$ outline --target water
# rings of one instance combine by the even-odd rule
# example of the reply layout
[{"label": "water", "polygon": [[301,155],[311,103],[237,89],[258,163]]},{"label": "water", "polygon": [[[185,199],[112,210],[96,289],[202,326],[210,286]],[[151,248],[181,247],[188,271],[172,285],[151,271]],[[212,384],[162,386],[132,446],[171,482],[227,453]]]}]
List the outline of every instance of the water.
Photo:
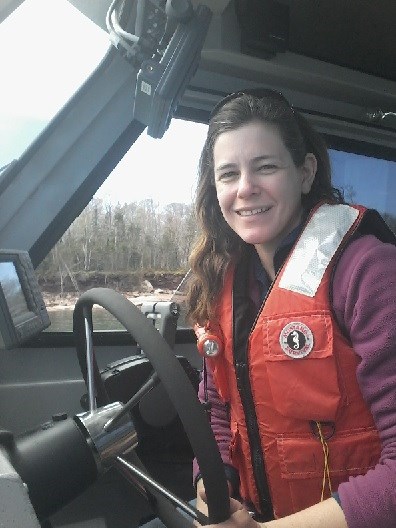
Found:
[{"label": "water", "polygon": [[[48,309],[48,313],[50,318],[51,324],[46,331],[51,332],[72,332],[73,328],[73,306],[69,307],[65,307],[52,309]],[[106,310],[100,307],[96,306],[93,309],[93,325],[94,331],[100,331],[105,330],[109,331],[120,330],[125,330],[122,324],[118,322],[116,318]],[[185,321],[184,307],[181,303],[181,312],[178,321],[178,328],[190,328]]]},{"label": "water", "polygon": [[[47,330],[49,332],[72,332],[73,328],[73,307],[68,308],[56,309],[48,310],[51,323]],[[104,309],[95,307],[93,310],[93,324],[94,330],[125,330],[123,326],[115,318],[115,317]]]}]

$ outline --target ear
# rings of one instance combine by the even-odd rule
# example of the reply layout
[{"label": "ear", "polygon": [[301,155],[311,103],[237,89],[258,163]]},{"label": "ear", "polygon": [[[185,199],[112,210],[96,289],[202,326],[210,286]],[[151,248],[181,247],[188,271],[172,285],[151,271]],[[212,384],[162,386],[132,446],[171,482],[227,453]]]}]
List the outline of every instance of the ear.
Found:
[{"label": "ear", "polygon": [[306,153],[305,160],[302,166],[300,167],[302,179],[302,194],[308,194],[310,191],[317,172],[317,159],[313,153]]}]

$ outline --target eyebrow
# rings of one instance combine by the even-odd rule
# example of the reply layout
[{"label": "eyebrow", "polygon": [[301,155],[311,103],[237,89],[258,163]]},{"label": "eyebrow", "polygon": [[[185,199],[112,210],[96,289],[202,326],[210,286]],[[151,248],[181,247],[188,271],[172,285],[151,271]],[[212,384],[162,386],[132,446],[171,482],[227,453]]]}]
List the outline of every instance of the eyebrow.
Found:
[{"label": "eyebrow", "polygon": [[216,167],[215,168],[215,172],[222,171],[222,170],[235,168],[237,165],[238,164],[230,163],[225,163],[220,165]]},{"label": "eyebrow", "polygon": [[[266,161],[269,159],[277,158],[279,156],[273,155],[262,155],[254,157],[248,162],[253,164],[262,161]],[[235,168],[238,164],[236,163],[226,163],[222,164],[218,165],[220,166],[215,167],[215,172],[221,171],[222,170]]]}]

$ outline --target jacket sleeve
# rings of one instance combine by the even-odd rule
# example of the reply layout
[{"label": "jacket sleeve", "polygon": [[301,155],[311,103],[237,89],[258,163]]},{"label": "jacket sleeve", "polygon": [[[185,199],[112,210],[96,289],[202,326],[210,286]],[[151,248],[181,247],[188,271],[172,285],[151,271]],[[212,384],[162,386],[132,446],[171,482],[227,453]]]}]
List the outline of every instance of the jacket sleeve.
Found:
[{"label": "jacket sleeve", "polygon": [[[206,385],[206,394],[205,396],[204,380],[202,379],[199,385],[198,396],[201,402],[209,401],[210,422],[225,468],[226,477],[231,484],[233,494],[237,492],[239,481],[237,470],[232,466],[229,453],[230,453],[231,432],[230,427],[229,413],[228,406],[221,399],[214,384],[212,372],[208,364],[206,367],[207,376]],[[196,459],[193,460],[193,473],[194,485],[199,480],[200,476],[199,467]]]},{"label": "jacket sleeve", "polygon": [[364,398],[370,409],[380,436],[382,448],[381,458],[375,468],[361,476],[353,477],[338,487],[339,497],[349,528],[370,528],[377,526],[388,528],[396,527],[396,246],[382,243],[372,236],[368,235],[355,240],[344,252],[337,266],[333,283],[333,308],[339,324],[350,338],[354,349],[360,360],[357,371],[357,379]]}]

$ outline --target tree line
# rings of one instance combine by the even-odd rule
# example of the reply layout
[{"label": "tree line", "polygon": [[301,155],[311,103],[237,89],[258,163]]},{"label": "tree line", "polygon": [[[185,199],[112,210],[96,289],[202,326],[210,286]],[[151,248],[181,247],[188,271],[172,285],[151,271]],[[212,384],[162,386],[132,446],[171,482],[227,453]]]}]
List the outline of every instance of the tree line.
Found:
[{"label": "tree line", "polygon": [[[138,203],[113,204],[94,198],[61,238],[36,270],[40,284],[44,290],[54,290],[61,293],[68,291],[79,292],[90,287],[106,285],[128,291],[139,288],[149,272],[172,272],[174,276],[173,286],[188,270],[188,259],[197,231],[193,204],[172,203],[161,209],[151,198]],[[385,213],[384,217],[391,229],[396,232],[396,217]]]},{"label": "tree line", "polygon": [[91,282],[92,278],[102,277],[106,284],[107,279],[122,278],[131,286],[138,286],[143,277],[143,272],[156,271],[186,272],[188,268],[188,259],[196,232],[196,225],[193,204],[174,203],[161,208],[150,199],[135,203],[115,204],[107,203],[100,199],[94,198],[68,229],[36,270],[41,285],[57,280],[62,294],[64,289],[80,291],[80,283]]}]

